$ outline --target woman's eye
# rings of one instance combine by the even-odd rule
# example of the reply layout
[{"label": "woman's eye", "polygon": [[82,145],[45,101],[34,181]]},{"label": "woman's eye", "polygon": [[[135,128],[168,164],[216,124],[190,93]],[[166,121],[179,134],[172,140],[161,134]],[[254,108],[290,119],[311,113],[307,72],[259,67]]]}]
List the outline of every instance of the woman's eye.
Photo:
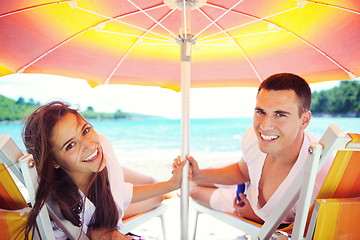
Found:
[{"label": "woman's eye", "polygon": [[73,148],[75,144],[76,143],[72,142],[66,146],[66,151],[67,151]]},{"label": "woman's eye", "polygon": [[90,132],[91,128],[92,127],[88,127],[84,129],[83,133],[84,135]]}]

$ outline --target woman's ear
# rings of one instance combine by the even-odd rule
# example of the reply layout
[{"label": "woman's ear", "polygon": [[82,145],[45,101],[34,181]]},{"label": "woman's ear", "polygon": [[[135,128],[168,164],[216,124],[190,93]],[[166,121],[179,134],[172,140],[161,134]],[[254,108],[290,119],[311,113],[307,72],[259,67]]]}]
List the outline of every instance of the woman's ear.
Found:
[{"label": "woman's ear", "polygon": [[55,168],[57,169],[60,168],[60,165],[55,162],[53,163]]}]

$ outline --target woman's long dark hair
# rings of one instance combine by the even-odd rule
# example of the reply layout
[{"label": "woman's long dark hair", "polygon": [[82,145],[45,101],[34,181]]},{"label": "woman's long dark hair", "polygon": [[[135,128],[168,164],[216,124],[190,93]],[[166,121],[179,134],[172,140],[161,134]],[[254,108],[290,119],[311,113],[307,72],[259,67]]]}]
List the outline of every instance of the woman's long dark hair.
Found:
[{"label": "woman's long dark hair", "polygon": [[[69,105],[59,101],[55,101],[42,106],[37,109],[27,118],[23,132],[23,139],[27,152],[33,155],[38,175],[38,181],[39,185],[36,194],[35,203],[28,217],[27,223],[25,227],[25,239],[27,239],[28,234],[33,230],[36,225],[36,219],[41,209],[49,196],[56,200],[64,217],[77,227],[83,224],[80,219],[80,215],[83,209],[83,201],[78,188],[69,176],[60,168],[55,168],[55,158],[52,152],[52,145],[50,141],[52,130],[56,123],[60,121],[68,113],[74,114],[79,120],[84,118],[74,109],[71,109]],[[96,210],[90,222],[89,229],[106,228],[110,230],[116,230],[119,217],[119,213],[111,193],[107,168],[105,167],[102,171],[92,174],[91,180],[87,191],[84,193],[95,206]]]}]

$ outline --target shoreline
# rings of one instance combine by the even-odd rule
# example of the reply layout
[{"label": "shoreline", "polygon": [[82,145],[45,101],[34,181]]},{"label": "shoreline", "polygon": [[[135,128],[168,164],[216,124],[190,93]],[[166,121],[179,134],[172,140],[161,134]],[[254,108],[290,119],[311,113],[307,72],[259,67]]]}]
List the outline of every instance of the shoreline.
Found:
[{"label": "shoreline", "polygon": [[[155,120],[181,120],[179,119],[172,119],[168,118],[158,117],[154,116],[156,117],[143,118],[139,117],[123,118],[85,118],[91,122],[100,122],[119,121],[134,121]],[[345,118],[358,118],[360,117],[360,113],[355,112],[353,113],[316,113],[312,112],[312,116],[318,118],[340,118],[338,119]],[[22,124],[25,119],[22,119],[18,120],[0,120],[0,125],[15,124]],[[234,119],[232,118],[238,119],[242,119],[253,118],[251,117],[228,117],[224,118],[218,117],[220,118],[193,118],[190,120],[205,119]]]}]

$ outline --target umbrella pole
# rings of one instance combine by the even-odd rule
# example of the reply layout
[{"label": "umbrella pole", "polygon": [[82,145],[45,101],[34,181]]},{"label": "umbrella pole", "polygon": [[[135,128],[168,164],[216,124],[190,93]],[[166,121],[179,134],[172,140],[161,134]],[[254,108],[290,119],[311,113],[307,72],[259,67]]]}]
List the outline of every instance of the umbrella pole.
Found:
[{"label": "umbrella pole", "polygon": [[[189,142],[190,136],[189,132],[190,125],[189,106],[189,102],[190,96],[189,98],[190,81],[188,81],[190,74],[190,62],[182,62],[181,65],[183,78],[182,81],[182,105],[181,128],[181,159],[185,160],[186,156],[189,152]],[[186,163],[183,169],[182,175],[181,190],[181,240],[185,240],[188,239],[188,226],[189,204],[189,184],[188,175],[189,163]]]},{"label": "umbrella pole", "polygon": [[[190,116],[189,112],[190,95],[191,73],[191,55],[192,45],[190,31],[190,13],[191,9],[190,5],[183,1],[183,17],[182,26],[183,34],[181,44],[181,81],[182,103],[181,130],[181,159],[185,160],[187,154],[189,154],[190,126]],[[186,163],[183,169],[182,175],[181,192],[180,200],[181,202],[181,206],[180,213],[181,219],[180,240],[187,240],[189,237],[188,231],[189,213],[189,184],[188,175],[189,163]]]}]

